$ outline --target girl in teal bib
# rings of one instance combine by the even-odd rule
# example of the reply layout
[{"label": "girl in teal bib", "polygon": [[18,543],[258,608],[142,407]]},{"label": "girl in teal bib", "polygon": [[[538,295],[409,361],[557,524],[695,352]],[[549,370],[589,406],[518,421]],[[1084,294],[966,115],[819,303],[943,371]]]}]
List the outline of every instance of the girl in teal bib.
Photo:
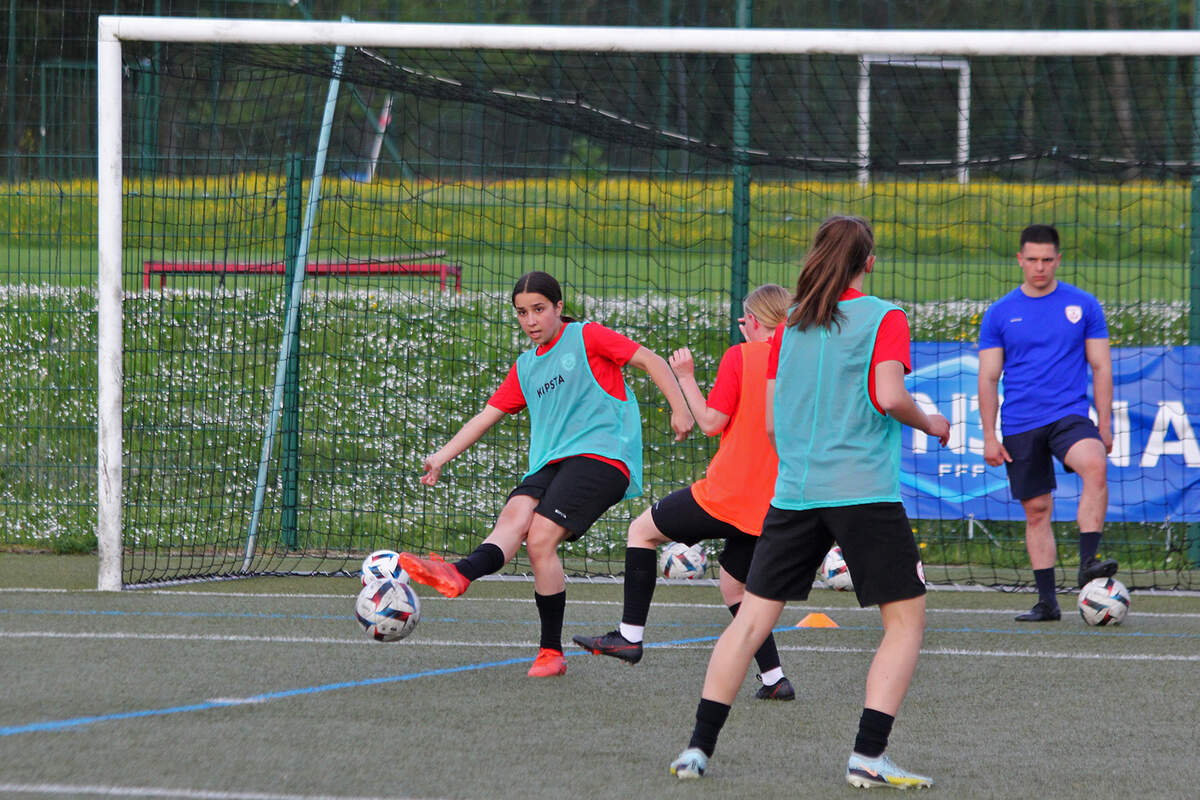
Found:
[{"label": "girl in teal bib", "polygon": [[532,677],[548,677],[566,673],[561,637],[565,603],[565,577],[557,546],[582,536],[605,510],[624,498],[642,494],[642,442],[637,400],[624,381],[620,369],[627,364],[646,371],[668,401],[676,440],[684,439],[694,423],[668,363],[652,351],[597,323],[580,323],[564,315],[561,288],[552,275],[532,271],[521,277],[511,293],[519,324],[535,346],[521,355],[482,411],[466,423],[442,448],[425,459],[422,483],[435,486],[444,465],[471,446],[505,416],[529,408],[531,428],[527,471],[508,499],[488,537],[466,557],[451,565],[433,553],[428,559],[401,552],[400,563],[414,581],[431,586],[449,598],[463,593],[474,579],[500,571],[524,542],[534,577],[534,591],[541,624],[540,650],[528,674]]},{"label": "girl in teal bib", "polygon": [[903,376],[909,362],[907,321],[897,307],[862,293],[863,281],[875,264],[873,231],[865,219],[839,216],[826,220],[817,231],[798,278],[792,309],[776,338],[766,372],[766,429],[780,459],[775,488],[748,571],[742,607],[717,642],[709,663],[690,743],[669,768],[678,778],[702,777],[752,656],[775,626],[787,600],[806,600],[821,562],[833,544],[841,546],[860,605],[879,604],[884,632],[869,671],[859,730],[843,776],[851,786],[908,788],[932,785],[932,779],[901,769],[884,753],[894,720],[913,675],[925,628],[925,587],[920,557],[898,491],[900,424],[911,425],[947,444],[950,424],[941,414],[924,414],[906,389]]}]

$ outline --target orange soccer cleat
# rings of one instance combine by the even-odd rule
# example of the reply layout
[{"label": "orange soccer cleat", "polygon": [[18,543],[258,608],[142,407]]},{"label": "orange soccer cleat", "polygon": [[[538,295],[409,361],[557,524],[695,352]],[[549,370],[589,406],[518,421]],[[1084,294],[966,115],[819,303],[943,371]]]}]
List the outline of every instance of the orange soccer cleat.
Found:
[{"label": "orange soccer cleat", "polygon": [[470,585],[470,580],[461,574],[453,565],[446,563],[441,556],[431,553],[427,560],[407,552],[401,552],[399,556],[399,564],[409,575],[412,580],[431,587],[448,598],[456,597],[464,593]]},{"label": "orange soccer cleat", "polygon": [[562,651],[542,647],[527,674],[531,677],[552,677],[564,675],[566,670],[565,658]]}]

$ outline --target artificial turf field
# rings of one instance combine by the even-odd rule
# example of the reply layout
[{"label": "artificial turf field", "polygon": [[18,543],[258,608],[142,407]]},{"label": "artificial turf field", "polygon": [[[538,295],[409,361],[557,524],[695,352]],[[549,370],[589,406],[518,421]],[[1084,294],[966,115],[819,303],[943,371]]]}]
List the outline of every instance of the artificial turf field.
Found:
[{"label": "artificial turf field", "polygon": [[[858,796],[841,777],[860,710],[864,676],[880,632],[878,611],[858,609],[851,595],[816,589],[807,603],[788,605],[776,633],[785,669],[798,692],[797,702],[753,701],[757,681],[749,674],[703,781],[680,782],[666,768],[687,741],[708,653],[728,618],[714,585],[658,587],[644,659],[633,667],[568,646],[567,675],[556,679],[528,679],[524,673],[536,650],[537,626],[530,582],[478,581],[465,596],[449,601],[422,586],[423,618],[410,639],[389,645],[368,641],[350,615],[358,581],[344,578],[266,578],[109,593],[93,592],[95,561],[89,557],[0,554],[0,795],[5,797],[284,798],[813,798]],[[969,798],[1200,797],[1200,597],[1135,593],[1130,617],[1118,628],[1087,628],[1074,612],[1074,595],[1062,595],[1063,621],[1036,625],[1015,623],[1011,616],[1033,604],[1030,594],[932,590],[924,651],[888,750],[900,764],[935,778],[934,797]],[[570,583],[564,635],[608,631],[620,619],[620,583]],[[795,622],[817,610],[833,618],[837,629],[796,629]]]}]

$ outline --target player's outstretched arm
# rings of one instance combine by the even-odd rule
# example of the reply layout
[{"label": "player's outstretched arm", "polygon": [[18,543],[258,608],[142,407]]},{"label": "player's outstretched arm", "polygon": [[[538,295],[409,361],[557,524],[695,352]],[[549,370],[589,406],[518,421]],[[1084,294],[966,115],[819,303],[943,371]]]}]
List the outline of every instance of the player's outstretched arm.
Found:
[{"label": "player's outstretched arm", "polygon": [[505,412],[488,404],[483,410],[466,422],[454,436],[439,450],[425,458],[423,465],[425,473],[420,479],[421,484],[432,486],[436,484],[444,465],[463,452],[480,439],[488,430],[505,416]]},{"label": "player's outstretched arm", "polygon": [[694,360],[689,348],[681,348],[673,352],[667,361],[677,379],[687,405],[690,411],[703,433],[708,436],[714,436],[724,431],[730,419],[729,415],[708,406],[707,401],[694,377]]},{"label": "player's outstretched arm", "polygon": [[683,441],[694,426],[694,421],[683,394],[667,361],[642,345],[629,360],[629,364],[646,372],[666,398],[672,410],[671,423],[677,441]]},{"label": "player's outstretched arm", "polygon": [[883,411],[901,423],[922,431],[937,438],[942,446],[946,445],[949,439],[950,429],[948,420],[941,414],[928,415],[919,408],[904,384],[904,366],[898,361],[883,361],[875,366],[875,386],[876,398]]}]

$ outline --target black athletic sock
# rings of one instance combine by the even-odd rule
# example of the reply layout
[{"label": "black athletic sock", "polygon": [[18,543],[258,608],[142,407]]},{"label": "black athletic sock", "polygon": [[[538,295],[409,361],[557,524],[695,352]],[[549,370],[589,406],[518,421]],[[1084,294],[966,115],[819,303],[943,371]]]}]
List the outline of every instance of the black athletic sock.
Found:
[{"label": "black athletic sock", "polygon": [[711,757],[715,749],[715,745],[720,732],[729,714],[731,706],[702,698],[699,703],[696,714],[696,723],[688,746],[701,749],[707,756]]},{"label": "black athletic sock", "polygon": [[869,758],[875,758],[882,754],[886,748],[895,717],[870,708],[864,708],[861,714],[858,733],[854,745],[854,752]]},{"label": "black athletic sock", "polygon": [[540,647],[562,651],[562,630],[565,610],[566,594],[565,590],[552,595],[542,595],[535,592],[535,601],[541,624]]},{"label": "black athletic sock", "polygon": [[1039,597],[1039,601],[1051,606],[1057,606],[1057,600],[1055,594],[1055,569],[1053,567],[1042,569],[1035,569],[1033,572]]},{"label": "black athletic sock", "polygon": [[[755,660],[761,674],[781,666],[781,662],[773,635],[769,633],[766,639],[755,654]],[[731,614],[736,617],[742,603],[738,602],[728,607]]]},{"label": "black athletic sock", "polygon": [[1102,532],[1080,532],[1079,539],[1079,552],[1081,565],[1086,563],[1097,556],[1102,535]]},{"label": "black athletic sock", "polygon": [[653,548],[631,548],[626,549],[624,588],[624,604],[622,622],[629,625],[645,626],[655,588],[657,573],[657,555]]},{"label": "black athletic sock", "polygon": [[503,551],[499,546],[485,542],[477,547],[472,553],[454,564],[455,568],[467,579],[473,581],[485,575],[492,574],[500,570],[506,562]]}]

